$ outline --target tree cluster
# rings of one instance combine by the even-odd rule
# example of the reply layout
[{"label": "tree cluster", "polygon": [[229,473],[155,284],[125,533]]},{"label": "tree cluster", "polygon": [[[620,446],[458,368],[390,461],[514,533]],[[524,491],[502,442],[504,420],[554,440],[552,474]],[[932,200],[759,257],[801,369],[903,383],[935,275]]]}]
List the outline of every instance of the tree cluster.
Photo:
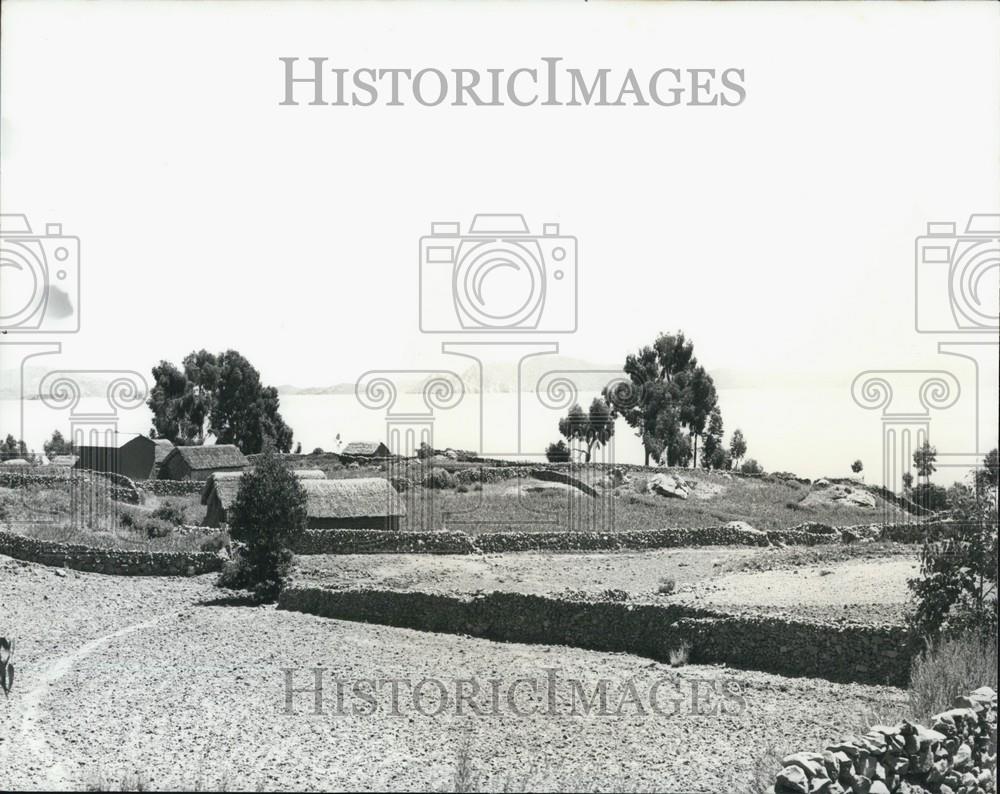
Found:
[{"label": "tree cluster", "polygon": [[259,453],[269,440],[279,452],[290,452],[293,433],[280,416],[277,388],[261,384],[259,371],[237,351],[231,349],[217,355],[201,349],[183,358],[182,369],[164,360],[152,369],[154,385],[147,402],[153,413],[154,437],[166,438],[178,445],[203,444],[208,433],[214,435],[217,443],[235,444],[246,453]]}]

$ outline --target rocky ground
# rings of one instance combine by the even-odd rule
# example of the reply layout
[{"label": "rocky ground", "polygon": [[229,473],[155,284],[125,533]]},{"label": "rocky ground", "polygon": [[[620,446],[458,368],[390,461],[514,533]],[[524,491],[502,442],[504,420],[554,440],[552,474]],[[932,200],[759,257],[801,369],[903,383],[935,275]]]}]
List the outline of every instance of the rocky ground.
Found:
[{"label": "rocky ground", "polygon": [[[510,591],[536,594],[585,593],[596,596],[607,590],[625,591],[635,601],[680,601],[703,605],[772,612],[794,612],[798,617],[838,615],[852,621],[901,622],[909,599],[907,579],[918,574],[916,555],[884,559],[858,559],[764,571],[724,573],[723,568],[748,562],[765,552],[758,549],[713,547],[697,549],[675,549],[635,552],[575,553],[558,554],[524,553],[501,555],[319,555],[298,558],[297,579],[304,582],[455,593]],[[667,587],[670,580],[675,584],[672,595]]]},{"label": "rocky ground", "polygon": [[[898,711],[904,695],[898,690],[693,666],[674,669],[636,657],[557,647],[527,646],[337,621],[220,601],[211,576],[192,579],[119,578],[62,571],[0,558],[0,634],[16,637],[14,692],[0,708],[0,789],[82,789],[101,780],[108,789],[139,776],[151,788],[437,790],[527,788],[747,792],[756,765],[774,776],[772,752],[821,745],[836,735],[871,723],[871,712]],[[314,714],[314,692],[292,693],[291,712],[286,707],[286,670],[297,688],[311,687],[317,667],[322,669],[324,714]],[[589,697],[604,679],[609,706],[586,713],[573,698],[575,679]],[[394,713],[390,684],[372,690],[362,679],[395,679],[400,692]],[[337,714],[337,681],[343,682],[344,706]],[[547,694],[550,675],[557,677],[551,702]],[[414,686],[427,696],[414,704]],[[439,680],[448,701],[441,707]]]},{"label": "rocky ground", "polygon": [[314,555],[298,557],[297,578],[303,581],[334,582],[349,585],[444,592],[507,591],[540,594],[571,590],[597,594],[609,589],[623,590],[636,598],[655,596],[665,580],[672,579],[677,585],[692,584],[713,576],[724,563],[733,563],[752,558],[760,549],[712,547],[696,549],[671,549],[634,552],[568,553],[532,553],[465,555],[380,554],[376,555]]}]

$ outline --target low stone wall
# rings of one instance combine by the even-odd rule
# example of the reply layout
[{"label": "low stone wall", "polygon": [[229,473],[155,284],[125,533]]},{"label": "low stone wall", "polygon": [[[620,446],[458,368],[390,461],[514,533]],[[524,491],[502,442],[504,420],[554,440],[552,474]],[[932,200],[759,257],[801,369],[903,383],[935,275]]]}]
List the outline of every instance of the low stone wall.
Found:
[{"label": "low stone wall", "polygon": [[720,663],[785,675],[822,677],[838,681],[904,684],[909,670],[909,640],[905,628],[781,620],[777,618],[731,614],[679,604],[646,604],[624,601],[588,600],[499,592],[482,595],[452,595],[365,589],[334,590],[317,587],[293,586],[280,593],[279,608],[306,612],[326,617],[447,633],[465,634],[499,641],[570,646],[609,652],[626,652],[664,661],[684,641],[691,643],[692,658],[705,663]]},{"label": "low stone wall", "polygon": [[72,470],[64,467],[51,467],[55,470],[51,473],[37,473],[37,471],[0,470],[0,487],[16,489],[17,488],[65,486],[70,480]]},{"label": "low stone wall", "polygon": [[136,481],[136,486],[144,492],[160,496],[183,496],[195,494],[200,494],[205,482],[197,481],[169,480],[160,480],[148,480]]},{"label": "low stone wall", "polygon": [[113,473],[74,469],[56,466],[42,468],[35,467],[30,471],[0,471],[0,487],[16,489],[20,488],[85,487],[93,484],[96,478],[103,479],[107,494],[112,500],[133,504],[141,503],[140,495],[133,481],[127,477]]},{"label": "low stone wall", "polygon": [[909,679],[910,663],[917,650],[907,627],[892,624],[872,625],[809,621],[765,615],[739,614],[720,617],[694,617],[680,620],[676,628],[692,645],[691,662],[721,663],[775,672],[822,677],[834,680],[905,686]]},{"label": "low stone wall", "polygon": [[94,548],[76,544],[69,544],[41,540],[7,532],[0,531],[0,553],[21,560],[76,570],[118,575],[189,576],[220,570],[223,559],[216,554],[207,552],[150,552]]},{"label": "low stone wall", "polygon": [[918,544],[928,541],[937,541],[946,539],[953,536],[963,528],[962,523],[950,521],[927,521],[929,522],[887,525],[882,530],[882,537],[887,540],[905,543]]},{"label": "low stone wall", "polygon": [[776,794],[791,794],[864,792],[868,794],[935,792],[942,794],[984,794],[995,791],[996,769],[997,693],[989,687],[982,687],[969,695],[956,698],[953,708],[930,718],[931,727],[906,721],[896,726],[876,726],[863,736],[852,736],[828,746],[822,753],[801,752],[786,756],[772,791]]},{"label": "low stone wall", "polygon": [[762,531],[736,526],[698,528],[672,528],[615,532],[583,532],[561,531],[526,532],[488,532],[474,535],[460,531],[420,532],[357,529],[305,530],[291,549],[300,554],[383,554],[406,553],[456,554],[497,553],[537,551],[606,551],[717,546],[741,546],[764,547],[774,544],[803,545],[829,544],[878,537],[878,529],[869,527],[830,528],[830,532],[816,532],[799,529]]},{"label": "low stone wall", "polygon": [[292,552],[303,555],[318,554],[414,553],[447,554],[471,554],[477,551],[470,536],[460,532],[400,532],[388,530],[364,529],[307,529],[300,533],[291,546]]}]

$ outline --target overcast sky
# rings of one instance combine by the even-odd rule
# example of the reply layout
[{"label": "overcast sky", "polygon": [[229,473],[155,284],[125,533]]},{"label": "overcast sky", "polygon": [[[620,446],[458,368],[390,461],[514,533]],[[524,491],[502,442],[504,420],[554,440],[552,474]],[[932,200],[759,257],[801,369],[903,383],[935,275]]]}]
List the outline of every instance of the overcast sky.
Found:
[{"label": "overcast sky", "polygon": [[[931,220],[965,221],[971,212],[1000,212],[1000,39],[996,4],[737,5],[723,4],[485,6],[481,4],[33,3],[14,0],[2,5],[2,211],[26,213],[36,229],[51,221],[81,239],[82,331],[63,340],[62,366],[147,369],[161,357],[177,361],[192,348],[239,348],[272,384],[320,385],[353,380],[364,370],[436,361],[441,339],[417,331],[418,241],[436,220],[469,221],[475,212],[522,212],[533,230],[554,221],[579,243],[580,328],[560,341],[562,353],[601,363],[618,361],[662,330],[685,329],[708,369],[740,369],[771,376],[849,381],[860,369],[942,366],[935,337],[914,333],[914,240]],[[282,107],[282,57],[324,56],[342,67],[537,68],[545,55],[582,69],[737,68],[745,70],[746,101],[736,107]],[[0,367],[17,365],[7,350]]]}]

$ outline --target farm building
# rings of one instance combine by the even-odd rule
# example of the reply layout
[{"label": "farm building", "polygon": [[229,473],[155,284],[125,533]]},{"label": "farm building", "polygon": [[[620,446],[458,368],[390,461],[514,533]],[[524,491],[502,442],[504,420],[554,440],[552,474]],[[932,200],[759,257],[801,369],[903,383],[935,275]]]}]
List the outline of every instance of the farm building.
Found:
[{"label": "farm building", "polygon": [[73,468],[78,460],[78,456],[73,454],[62,454],[60,455],[54,455],[50,460],[50,465],[57,466]]},{"label": "farm building", "polygon": [[382,458],[389,457],[391,453],[387,446],[381,442],[351,442],[342,449],[340,454],[347,457]]},{"label": "farm building", "polygon": [[153,439],[156,446],[154,452],[155,452],[153,472],[151,476],[154,479],[158,478],[160,467],[165,459],[176,446],[168,439]]},{"label": "farm building", "polygon": [[[367,478],[327,480],[319,470],[304,470],[294,472],[301,480],[307,496],[308,528],[315,529],[351,528],[398,529],[400,517],[406,514],[405,507],[395,490],[387,480],[380,478]],[[238,491],[240,474],[221,473],[212,477],[202,492],[202,502],[206,507],[205,526],[217,527],[226,522],[227,511],[232,505]]]},{"label": "farm building", "polygon": [[160,464],[158,479],[183,480],[207,480],[210,474],[221,472],[241,472],[248,466],[248,461],[241,451],[234,445],[212,445],[208,446],[179,446],[170,451]]},{"label": "farm building", "polygon": [[86,445],[73,445],[77,460],[73,468],[120,474],[135,480],[143,480],[149,477],[153,467],[155,443],[144,435],[116,434],[90,439],[91,443]]},{"label": "farm building", "polygon": [[[206,481],[201,493],[201,504],[207,507],[204,526],[218,527],[227,522],[227,512],[235,499],[243,472],[219,472],[211,474]],[[316,469],[293,470],[293,473],[300,479],[326,479],[323,471]]]},{"label": "farm building", "polygon": [[353,479],[319,480],[306,480],[302,483],[307,495],[308,527],[315,529],[349,528],[354,529],[370,528],[376,529],[399,530],[399,518],[406,515],[405,505],[389,481],[382,478],[358,478]]}]

